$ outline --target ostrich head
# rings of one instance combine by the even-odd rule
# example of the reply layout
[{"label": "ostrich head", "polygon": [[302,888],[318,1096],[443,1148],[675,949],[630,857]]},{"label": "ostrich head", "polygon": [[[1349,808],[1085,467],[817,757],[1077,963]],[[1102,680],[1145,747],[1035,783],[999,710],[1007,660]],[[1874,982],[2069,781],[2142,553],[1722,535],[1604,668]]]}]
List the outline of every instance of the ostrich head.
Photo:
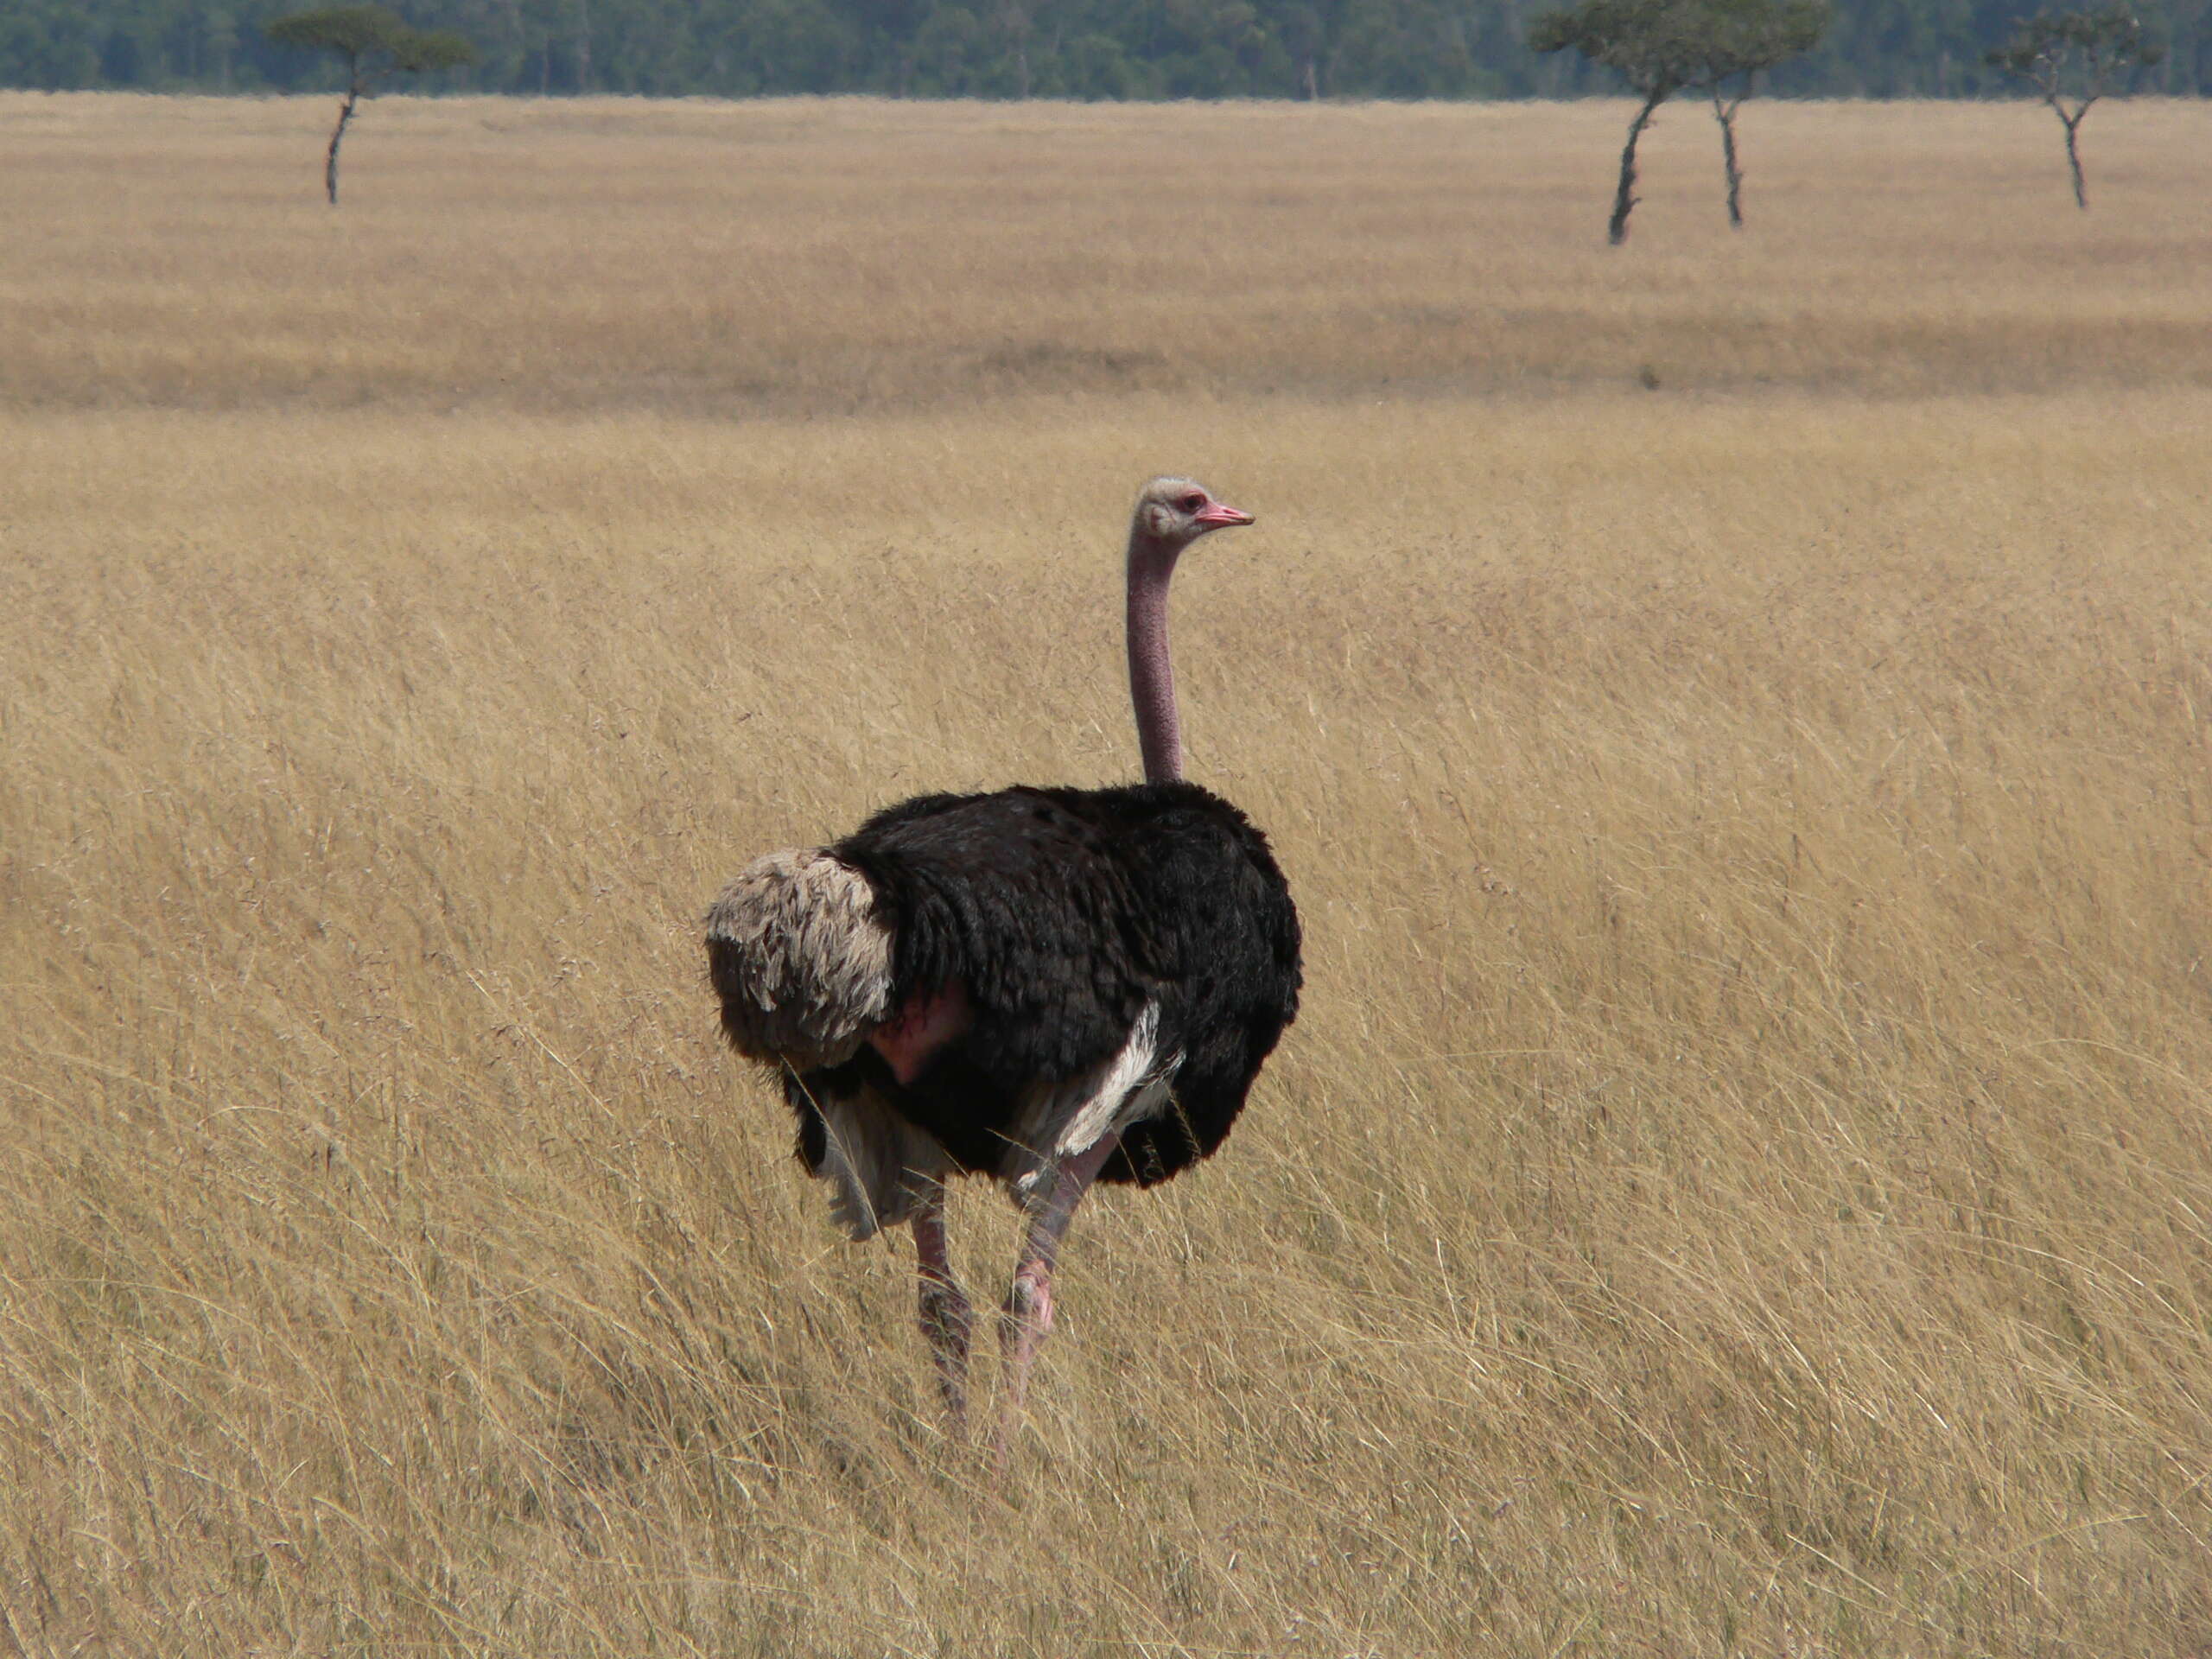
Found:
[{"label": "ostrich head", "polygon": [[1215,499],[1204,486],[1185,477],[1165,476],[1153,479],[1140,493],[1133,528],[1136,536],[1159,548],[1178,552],[1212,530],[1254,524],[1254,515]]}]

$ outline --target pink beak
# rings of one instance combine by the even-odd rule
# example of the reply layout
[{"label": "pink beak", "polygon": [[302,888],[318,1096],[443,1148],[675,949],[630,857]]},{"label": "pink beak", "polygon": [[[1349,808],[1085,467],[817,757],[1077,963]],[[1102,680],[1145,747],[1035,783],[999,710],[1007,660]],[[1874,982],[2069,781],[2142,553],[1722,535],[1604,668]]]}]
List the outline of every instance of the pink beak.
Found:
[{"label": "pink beak", "polygon": [[1221,502],[1211,502],[1193,515],[1193,522],[1210,528],[1245,526],[1255,523],[1254,515]]}]

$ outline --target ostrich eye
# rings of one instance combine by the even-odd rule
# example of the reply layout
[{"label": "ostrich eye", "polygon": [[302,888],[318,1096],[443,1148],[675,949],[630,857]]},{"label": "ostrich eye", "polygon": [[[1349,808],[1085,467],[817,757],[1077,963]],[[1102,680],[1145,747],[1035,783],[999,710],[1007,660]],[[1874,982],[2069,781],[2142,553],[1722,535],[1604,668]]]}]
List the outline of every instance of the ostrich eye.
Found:
[{"label": "ostrich eye", "polygon": [[1180,510],[1187,513],[1195,513],[1206,505],[1206,497],[1201,493],[1193,493],[1181,499],[1178,505]]}]

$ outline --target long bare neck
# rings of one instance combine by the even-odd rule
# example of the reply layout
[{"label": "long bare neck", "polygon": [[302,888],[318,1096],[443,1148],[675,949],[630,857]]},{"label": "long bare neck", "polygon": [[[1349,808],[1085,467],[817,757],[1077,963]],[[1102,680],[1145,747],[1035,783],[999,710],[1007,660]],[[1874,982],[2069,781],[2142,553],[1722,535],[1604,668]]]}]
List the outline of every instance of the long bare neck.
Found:
[{"label": "long bare neck", "polygon": [[1177,781],[1182,775],[1180,736],[1167,630],[1167,591],[1180,548],[1160,543],[1133,526],[1128,552],[1127,637],[1132,701],[1147,782]]}]

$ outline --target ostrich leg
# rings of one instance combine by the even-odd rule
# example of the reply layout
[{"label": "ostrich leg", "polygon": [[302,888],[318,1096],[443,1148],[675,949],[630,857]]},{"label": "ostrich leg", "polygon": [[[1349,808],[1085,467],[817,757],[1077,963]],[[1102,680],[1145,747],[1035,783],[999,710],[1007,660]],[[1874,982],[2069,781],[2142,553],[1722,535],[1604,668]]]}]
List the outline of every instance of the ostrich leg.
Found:
[{"label": "ostrich leg", "polygon": [[1007,1374],[1004,1399],[995,1446],[997,1469],[1002,1475],[1010,1463],[1013,1438],[1023,1414],[1028,1374],[1037,1351],[1054,1322],[1051,1282],[1058,1251],[1078,1203],[1120,1141],[1118,1133],[1109,1133],[1087,1150],[1056,1163],[1047,1197],[1033,1212],[1020,1261],[1001,1316],[1000,1333]]},{"label": "ostrich leg", "polygon": [[953,1435],[961,1438],[965,1433],[966,1383],[972,1316],[970,1305],[952,1274],[947,1250],[942,1187],[935,1187],[912,1220],[918,1249],[919,1324],[931,1345]]}]

